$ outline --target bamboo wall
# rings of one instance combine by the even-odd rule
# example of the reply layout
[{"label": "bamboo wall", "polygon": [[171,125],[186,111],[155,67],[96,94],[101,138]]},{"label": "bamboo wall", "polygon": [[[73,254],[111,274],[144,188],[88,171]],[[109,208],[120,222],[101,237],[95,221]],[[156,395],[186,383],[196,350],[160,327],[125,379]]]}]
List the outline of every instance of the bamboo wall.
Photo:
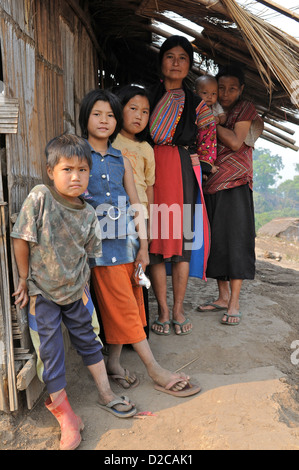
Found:
[{"label": "bamboo wall", "polygon": [[[4,155],[7,171],[2,177],[4,187],[3,204],[7,203],[6,226],[1,225],[1,232],[7,234],[7,244],[9,245],[9,233],[15,216],[32,187],[41,182],[47,182],[44,151],[47,142],[53,137],[66,131],[79,133],[78,116],[80,102],[86,92],[97,86],[98,64],[96,51],[88,33],[78,16],[71,7],[71,2],[64,0],[0,0],[0,45],[4,83],[7,97],[18,99],[19,106],[18,133],[6,135]],[[9,275],[11,286],[5,287],[4,279],[1,279],[1,298],[6,299],[6,309],[0,302],[0,345],[4,343],[5,349],[6,364],[0,364],[0,405],[9,402],[11,412],[18,408],[17,399],[12,398],[14,383],[7,387],[8,373],[7,365],[14,358],[8,349],[7,340],[1,328],[4,319],[16,318],[14,346],[23,367],[26,361],[21,358],[27,358],[31,351],[26,318],[26,312],[15,310],[11,300],[11,293],[5,291],[13,289],[17,282],[17,278],[13,255],[10,259],[10,247],[8,246],[8,272],[2,273],[5,278]],[[27,406],[31,408],[33,399],[27,396]],[[15,371],[16,375],[21,366],[18,362]],[[3,266],[7,260],[1,259]],[[3,393],[7,393],[9,397],[3,397]]]}]

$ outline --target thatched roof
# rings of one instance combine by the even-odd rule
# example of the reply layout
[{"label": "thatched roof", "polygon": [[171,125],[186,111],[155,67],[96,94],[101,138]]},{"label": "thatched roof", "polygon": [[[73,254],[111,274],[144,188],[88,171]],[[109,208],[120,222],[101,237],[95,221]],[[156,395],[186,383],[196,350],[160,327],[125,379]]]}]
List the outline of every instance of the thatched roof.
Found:
[{"label": "thatched roof", "polygon": [[[86,3],[92,19],[93,31],[102,52],[102,64],[105,74],[100,77],[103,86],[107,87],[134,81],[149,84],[158,79],[157,56],[159,45],[159,39],[168,37],[172,33],[167,32],[163,25],[173,26],[178,30],[195,38],[193,42],[198,59],[189,76],[189,83],[191,87],[197,75],[204,73],[206,69],[213,73],[220,64],[237,61],[244,66],[246,77],[246,95],[254,101],[260,113],[265,119],[266,125],[263,138],[298,151],[292,138],[293,131],[288,128],[288,123],[299,124],[298,93],[294,88],[299,75],[299,41],[242,8],[233,0],[87,0]],[[282,15],[287,16],[299,22],[299,15],[269,0],[262,0],[260,2],[274,8]],[[173,19],[173,13],[193,22],[194,27],[187,26],[184,20]],[[296,94],[297,104],[291,100]],[[75,0],[67,0],[72,4]]]}]

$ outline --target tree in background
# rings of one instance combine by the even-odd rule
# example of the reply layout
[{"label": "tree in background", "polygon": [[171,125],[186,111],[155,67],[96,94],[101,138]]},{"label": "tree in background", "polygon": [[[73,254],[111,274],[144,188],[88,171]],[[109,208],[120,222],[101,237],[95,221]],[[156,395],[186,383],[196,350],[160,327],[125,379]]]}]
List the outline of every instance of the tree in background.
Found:
[{"label": "tree in background", "polygon": [[[277,189],[280,194],[283,198],[287,198],[297,202],[298,204],[299,202],[299,175],[295,175],[293,179],[294,180],[287,180],[280,184]],[[295,172],[299,174],[299,164],[297,164],[295,168]]]},{"label": "tree in background", "polygon": [[[281,156],[277,155],[272,155],[270,151],[266,149],[255,149],[253,153],[254,202],[255,206],[255,214],[256,230],[266,223],[277,217],[299,217],[299,175],[295,175],[293,180],[289,180],[285,181],[279,185],[275,186],[282,177],[279,174],[284,167]],[[294,171],[299,172],[299,163]]]},{"label": "tree in background", "polygon": [[269,150],[263,149],[255,149],[253,153],[253,170],[254,190],[260,193],[264,194],[269,192],[270,188],[274,186],[277,181],[282,178],[279,173],[284,167],[282,161],[282,157],[278,155],[272,155]]}]

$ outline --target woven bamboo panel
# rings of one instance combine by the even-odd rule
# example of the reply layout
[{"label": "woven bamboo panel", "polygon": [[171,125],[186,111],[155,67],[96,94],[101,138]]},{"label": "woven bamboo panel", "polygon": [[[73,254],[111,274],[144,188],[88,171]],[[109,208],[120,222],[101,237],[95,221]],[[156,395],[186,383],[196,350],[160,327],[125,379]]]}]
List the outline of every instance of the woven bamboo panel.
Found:
[{"label": "woven bamboo panel", "polygon": [[13,134],[17,133],[18,125],[18,115],[19,111],[18,100],[14,99],[5,98],[0,96],[0,133],[7,134]]}]

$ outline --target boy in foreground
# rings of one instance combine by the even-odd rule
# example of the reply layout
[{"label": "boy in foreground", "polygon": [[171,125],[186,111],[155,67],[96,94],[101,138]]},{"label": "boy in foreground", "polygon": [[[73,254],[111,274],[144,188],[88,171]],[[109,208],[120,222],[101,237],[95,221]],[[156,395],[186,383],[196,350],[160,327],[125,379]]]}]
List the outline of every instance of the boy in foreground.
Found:
[{"label": "boy in foreground", "polygon": [[46,147],[47,167],[48,176],[53,182],[53,188],[42,184],[33,188],[24,202],[12,233],[14,250],[19,276],[18,287],[13,295],[16,299],[15,303],[24,308],[29,301],[29,325],[32,341],[37,353],[37,372],[39,377],[46,385],[49,397],[45,404],[47,408],[57,419],[61,428],[60,450],[74,450],[81,442],[81,432],[84,427],[82,419],[73,412],[66,395],[65,362],[61,322],[63,321],[68,331],[72,343],[93,377],[99,392],[99,405],[119,417],[126,418],[136,414],[136,409],[126,397],[119,398],[115,396],[110,387],[103,358],[98,322],[88,289],[89,274],[88,257],[97,257],[102,255],[101,237],[97,217],[93,208],[79,196],[87,189],[92,162],[90,148],[86,141],[78,136],[65,134],[51,140]]}]

